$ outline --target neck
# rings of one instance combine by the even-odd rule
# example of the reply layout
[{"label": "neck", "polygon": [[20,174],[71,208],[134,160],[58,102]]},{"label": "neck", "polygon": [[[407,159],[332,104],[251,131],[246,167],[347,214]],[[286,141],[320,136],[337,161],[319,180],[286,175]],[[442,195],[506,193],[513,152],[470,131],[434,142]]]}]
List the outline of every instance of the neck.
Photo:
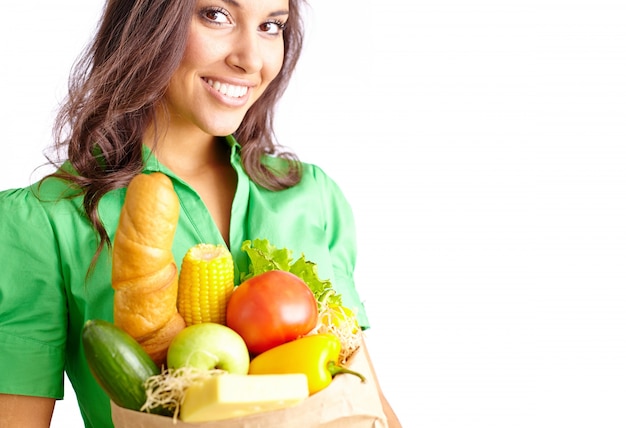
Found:
[{"label": "neck", "polygon": [[[197,128],[191,129],[184,129],[173,127],[159,127],[156,131],[154,126],[150,126],[144,136],[144,144],[152,149],[159,161],[177,174],[183,176],[195,175],[207,169],[230,164],[230,151],[228,146],[222,138],[206,134]],[[160,134],[155,138],[155,131]]]}]

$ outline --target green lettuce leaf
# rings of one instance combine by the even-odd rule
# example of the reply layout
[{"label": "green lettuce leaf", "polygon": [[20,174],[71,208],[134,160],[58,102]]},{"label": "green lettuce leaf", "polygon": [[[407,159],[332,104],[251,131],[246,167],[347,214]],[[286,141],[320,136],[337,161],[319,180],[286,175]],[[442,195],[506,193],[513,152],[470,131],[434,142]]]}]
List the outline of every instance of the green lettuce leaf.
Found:
[{"label": "green lettuce leaf", "polygon": [[307,260],[303,253],[297,260],[293,261],[293,252],[286,248],[278,248],[270,243],[267,239],[256,239],[252,241],[248,240],[244,241],[241,248],[248,255],[250,263],[249,264],[248,272],[242,272],[240,278],[242,282],[249,278],[271,270],[281,270],[290,272],[299,277],[307,284],[315,296],[318,302],[327,301],[325,302],[341,305],[341,296],[334,291],[330,280],[323,280],[319,278],[316,264],[311,261]]}]

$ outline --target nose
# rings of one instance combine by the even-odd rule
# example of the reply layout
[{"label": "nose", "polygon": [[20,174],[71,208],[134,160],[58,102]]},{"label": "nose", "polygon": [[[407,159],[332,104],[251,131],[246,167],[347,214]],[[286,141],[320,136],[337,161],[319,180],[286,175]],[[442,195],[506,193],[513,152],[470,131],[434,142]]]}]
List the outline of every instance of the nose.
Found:
[{"label": "nose", "polygon": [[260,71],[263,65],[263,59],[261,41],[259,35],[256,30],[246,29],[242,28],[234,34],[231,46],[231,50],[227,58],[227,63],[232,67],[242,70],[247,74],[251,74]]}]

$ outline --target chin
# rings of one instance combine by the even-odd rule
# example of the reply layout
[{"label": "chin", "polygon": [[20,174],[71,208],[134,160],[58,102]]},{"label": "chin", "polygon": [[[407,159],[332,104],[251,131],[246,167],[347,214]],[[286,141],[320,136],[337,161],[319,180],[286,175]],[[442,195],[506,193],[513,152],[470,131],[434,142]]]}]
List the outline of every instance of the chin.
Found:
[{"label": "chin", "polygon": [[219,123],[214,121],[205,125],[204,130],[207,134],[218,137],[223,137],[232,134],[238,130],[241,125],[243,121],[243,117],[238,120],[227,121],[219,122]]}]

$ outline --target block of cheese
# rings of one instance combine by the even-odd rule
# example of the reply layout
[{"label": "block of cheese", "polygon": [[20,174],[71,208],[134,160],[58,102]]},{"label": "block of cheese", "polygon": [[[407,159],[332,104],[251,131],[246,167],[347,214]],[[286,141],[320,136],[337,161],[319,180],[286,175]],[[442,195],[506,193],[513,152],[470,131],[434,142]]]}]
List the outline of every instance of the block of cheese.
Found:
[{"label": "block of cheese", "polygon": [[307,377],[303,374],[264,374],[246,375],[227,373],[210,377],[189,387],[186,392],[180,408],[180,419],[185,422],[203,422],[220,420],[244,416],[256,413],[280,409],[296,405],[309,396]]}]

